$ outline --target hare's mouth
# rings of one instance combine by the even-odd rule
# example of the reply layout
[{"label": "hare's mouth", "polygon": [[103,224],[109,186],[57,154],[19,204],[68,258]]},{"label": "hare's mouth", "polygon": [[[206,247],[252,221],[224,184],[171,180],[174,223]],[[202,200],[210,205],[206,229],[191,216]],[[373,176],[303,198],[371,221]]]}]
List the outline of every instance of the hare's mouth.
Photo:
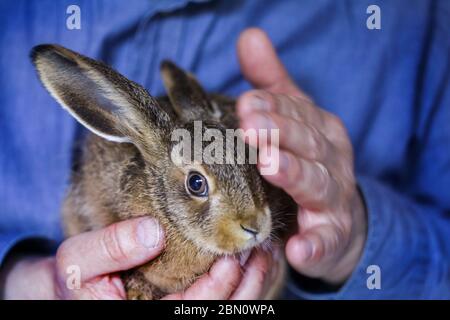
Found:
[{"label": "hare's mouth", "polygon": [[256,246],[242,251],[237,253],[236,256],[237,257],[239,261],[241,266],[243,266],[246,264],[252,253],[254,248],[257,247],[264,251],[270,252],[273,248],[273,244],[272,240],[269,236],[261,243]]},{"label": "hare's mouth", "polygon": [[215,255],[221,256],[226,255],[234,255],[239,258],[239,259],[243,265],[248,258],[254,248],[258,247],[265,248],[270,241],[268,237],[260,241],[256,240],[252,238],[252,239],[246,241],[242,241],[241,239],[236,240],[234,245],[225,247],[221,244],[207,245],[200,246],[205,250],[205,249],[211,253]]},{"label": "hare's mouth", "polygon": [[215,254],[222,255],[227,255],[244,254],[255,247],[262,246],[269,240],[272,228],[271,216],[268,208],[262,211],[254,212],[246,216],[236,216],[238,217],[227,216],[217,224],[215,234],[210,236],[212,241],[204,240],[201,247]]},{"label": "hare's mouth", "polygon": [[237,254],[239,261],[241,266],[244,266],[248,260],[251,254],[252,250],[253,249],[247,249]]}]

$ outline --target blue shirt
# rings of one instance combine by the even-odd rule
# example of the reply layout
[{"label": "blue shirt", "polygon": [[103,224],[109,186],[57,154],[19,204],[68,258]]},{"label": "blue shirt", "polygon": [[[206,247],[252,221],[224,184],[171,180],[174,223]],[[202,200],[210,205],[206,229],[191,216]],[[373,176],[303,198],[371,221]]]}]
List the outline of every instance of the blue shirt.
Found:
[{"label": "blue shirt", "polygon": [[[0,1],[0,262],[15,244],[30,238],[61,241],[60,207],[70,176],[72,151],[82,129],[70,116],[61,109],[40,84],[28,57],[31,46],[43,43],[57,43],[110,64],[124,75],[143,85],[155,96],[164,93],[158,69],[161,60],[168,58],[194,73],[208,90],[236,96],[250,87],[240,73],[235,52],[235,43],[240,32],[246,27],[257,26],[265,30],[274,42],[283,62],[297,83],[322,107],[338,115],[346,125],[355,150],[355,164],[358,181],[368,211],[368,236],[362,257],[348,281],[336,291],[315,293],[306,289],[302,282],[293,279],[288,283],[287,297],[295,298],[450,298],[450,1],[369,1],[299,0],[200,1],[170,0],[148,1],[16,0]],[[81,10],[81,30],[70,30],[66,28],[67,6],[77,4]],[[381,8],[381,30],[368,30],[366,7],[375,3]],[[381,274],[381,289],[368,289],[371,265],[379,266]]]}]

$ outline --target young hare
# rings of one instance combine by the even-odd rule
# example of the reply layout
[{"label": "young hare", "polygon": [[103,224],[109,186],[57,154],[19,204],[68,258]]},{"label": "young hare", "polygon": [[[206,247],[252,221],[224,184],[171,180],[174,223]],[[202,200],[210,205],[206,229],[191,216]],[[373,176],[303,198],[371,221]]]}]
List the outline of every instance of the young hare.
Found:
[{"label": "young hare", "polygon": [[[242,253],[257,246],[269,247],[273,238],[281,238],[282,226],[288,224],[287,218],[295,212],[295,206],[291,198],[280,190],[271,186],[262,179],[254,164],[210,164],[173,159],[174,150],[180,145],[170,137],[174,129],[184,128],[194,138],[194,121],[202,120],[202,130],[213,129],[225,134],[226,128],[237,128],[233,100],[219,95],[207,95],[192,75],[186,73],[170,62],[161,63],[161,71],[168,97],[154,98],[141,86],[127,79],[106,65],[56,45],[40,45],[33,49],[31,56],[42,82],[51,95],[80,123],[93,133],[86,138],[63,209],[63,224],[68,237],[130,218],[147,215],[157,218],[165,231],[165,250],[158,258],[142,266],[122,273],[129,299],[158,299],[167,294],[183,290],[199,276],[206,272],[217,257]],[[281,277],[267,298],[274,297],[282,282]]]}]

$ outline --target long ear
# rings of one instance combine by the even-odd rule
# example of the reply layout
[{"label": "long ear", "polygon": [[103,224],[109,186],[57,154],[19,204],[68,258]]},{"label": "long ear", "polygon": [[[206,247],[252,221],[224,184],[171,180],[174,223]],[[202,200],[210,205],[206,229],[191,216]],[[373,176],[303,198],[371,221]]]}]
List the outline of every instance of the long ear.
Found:
[{"label": "long ear", "polygon": [[143,132],[147,134],[154,134],[169,125],[170,119],[168,114],[161,109],[155,99],[150,96],[146,90],[137,84],[127,79],[103,63],[90,59],[72,51],[57,45],[40,45],[33,48],[31,55],[32,60],[44,85],[53,97],[74,117],[87,128],[98,135],[111,141],[122,142],[131,142],[142,141]]},{"label": "long ear", "polygon": [[173,63],[169,61],[163,61],[161,65],[161,72],[164,84],[173,107],[180,118],[187,120],[200,120],[204,118],[205,114],[209,114],[211,116],[215,116],[216,110],[213,109],[205,92],[194,76],[182,70]]}]

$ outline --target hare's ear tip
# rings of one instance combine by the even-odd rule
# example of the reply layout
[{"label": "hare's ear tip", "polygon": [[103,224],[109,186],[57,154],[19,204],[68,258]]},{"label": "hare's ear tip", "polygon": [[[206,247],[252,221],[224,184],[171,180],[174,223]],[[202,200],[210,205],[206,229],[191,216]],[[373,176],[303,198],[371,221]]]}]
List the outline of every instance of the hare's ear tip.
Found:
[{"label": "hare's ear tip", "polygon": [[163,59],[160,65],[160,69],[163,70],[168,68],[172,68],[175,67],[175,64],[170,60],[165,59],[164,61]]},{"label": "hare's ear tip", "polygon": [[160,72],[163,79],[164,84],[166,88],[167,89],[171,88],[174,84],[174,82],[179,76],[181,71],[180,70],[176,65],[176,64],[169,60],[163,60],[160,65]]},{"label": "hare's ear tip", "polygon": [[161,72],[169,72],[173,74],[180,73],[186,73],[186,71],[178,65],[172,61],[170,60],[163,60],[160,66]]},{"label": "hare's ear tip", "polygon": [[31,49],[30,54],[30,58],[35,65],[38,60],[38,59],[47,54],[50,53],[57,51],[61,48],[60,46],[53,44],[42,44],[35,46]]},{"label": "hare's ear tip", "polygon": [[160,65],[160,70],[163,75],[167,73],[168,74],[172,74],[180,69],[175,63],[169,60],[163,60]]}]

